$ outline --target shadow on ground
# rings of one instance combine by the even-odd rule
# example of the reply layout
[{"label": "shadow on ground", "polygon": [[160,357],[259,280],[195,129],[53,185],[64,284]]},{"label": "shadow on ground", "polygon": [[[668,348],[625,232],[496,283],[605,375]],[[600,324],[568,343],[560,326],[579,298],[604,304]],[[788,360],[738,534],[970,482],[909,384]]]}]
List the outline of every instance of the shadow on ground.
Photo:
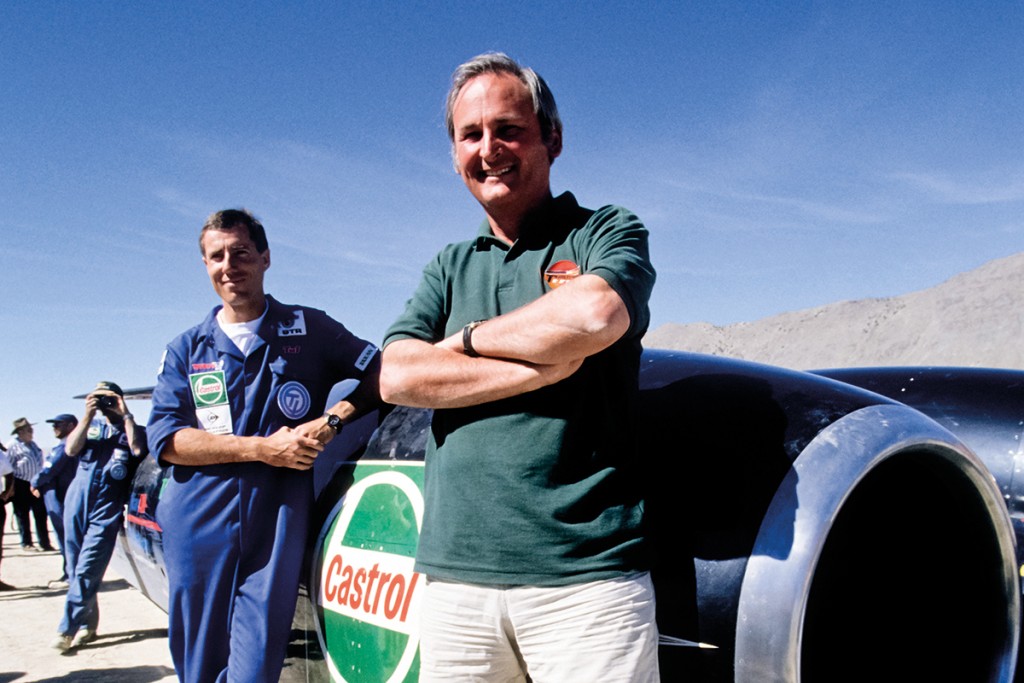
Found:
[{"label": "shadow on ground", "polygon": [[65,657],[72,657],[78,652],[106,648],[138,642],[153,638],[167,638],[169,631],[165,628],[153,628],[143,630],[114,633],[105,633],[101,630],[96,640],[88,644],[72,650],[64,654]]},{"label": "shadow on ground", "polygon": [[[46,585],[33,585],[31,586],[16,586],[14,591],[6,592],[0,595],[0,602],[16,601],[41,597],[64,595],[68,592],[66,588],[50,588]],[[131,585],[125,579],[105,580],[99,589],[99,594],[131,589]],[[0,678],[0,683],[4,683],[4,679]]]},{"label": "shadow on ground", "polygon": [[[94,681],[98,683],[151,683],[165,678],[174,674],[174,670],[164,666],[135,666],[137,667],[94,669],[77,671],[54,677],[35,679],[35,683],[60,683],[64,682],[85,683]],[[15,683],[19,678],[6,678],[7,674],[0,674],[0,683]]]}]

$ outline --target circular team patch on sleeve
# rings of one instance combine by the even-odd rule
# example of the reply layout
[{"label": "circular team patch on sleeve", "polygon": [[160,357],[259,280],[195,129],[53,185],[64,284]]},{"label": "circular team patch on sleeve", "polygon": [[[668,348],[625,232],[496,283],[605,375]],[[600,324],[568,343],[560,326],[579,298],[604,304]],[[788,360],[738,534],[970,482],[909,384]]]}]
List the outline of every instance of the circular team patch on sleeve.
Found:
[{"label": "circular team patch on sleeve", "polygon": [[291,419],[299,419],[305,416],[308,412],[311,405],[311,398],[309,392],[303,385],[296,381],[289,381],[280,388],[277,395],[277,402],[280,409],[285,416]]}]

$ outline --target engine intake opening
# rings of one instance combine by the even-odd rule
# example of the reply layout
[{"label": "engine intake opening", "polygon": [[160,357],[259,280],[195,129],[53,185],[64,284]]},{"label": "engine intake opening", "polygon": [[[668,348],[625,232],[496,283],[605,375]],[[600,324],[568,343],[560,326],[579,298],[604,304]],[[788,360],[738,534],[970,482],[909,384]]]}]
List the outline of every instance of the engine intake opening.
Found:
[{"label": "engine intake opening", "polygon": [[734,662],[737,681],[807,683],[842,680],[1006,682],[1011,679],[1017,648],[1020,602],[1012,527],[997,484],[978,459],[950,433],[910,407],[879,404],[850,413],[826,427],[801,451],[769,506],[748,561],[740,592]]},{"label": "engine intake opening", "polygon": [[972,480],[949,459],[923,450],[895,454],[869,472],[847,498],[831,528],[814,572],[803,624],[799,679],[804,683],[844,680],[899,681],[998,681],[1014,637],[1007,613],[1003,552],[990,513]]}]

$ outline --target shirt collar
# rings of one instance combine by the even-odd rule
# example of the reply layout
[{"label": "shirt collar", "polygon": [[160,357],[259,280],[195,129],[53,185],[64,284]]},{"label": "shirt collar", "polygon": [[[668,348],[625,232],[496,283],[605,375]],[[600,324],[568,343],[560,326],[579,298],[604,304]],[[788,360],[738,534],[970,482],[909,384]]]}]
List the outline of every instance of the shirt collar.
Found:
[{"label": "shirt collar", "polygon": [[[545,206],[530,215],[520,231],[520,238],[515,241],[531,242],[537,239],[546,241],[553,236],[552,228],[561,228],[564,222],[559,218],[580,208],[573,194],[567,191],[547,202]],[[488,221],[484,220],[477,233],[476,242],[477,249],[481,249],[497,244],[506,249],[510,248],[508,243],[495,236]]]}]

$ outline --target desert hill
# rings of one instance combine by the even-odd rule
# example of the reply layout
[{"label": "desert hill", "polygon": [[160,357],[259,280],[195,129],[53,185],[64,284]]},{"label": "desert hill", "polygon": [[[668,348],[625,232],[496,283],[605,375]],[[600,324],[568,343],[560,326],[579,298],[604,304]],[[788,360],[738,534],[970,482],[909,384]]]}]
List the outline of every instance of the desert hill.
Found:
[{"label": "desert hill", "polygon": [[1024,340],[1021,309],[1024,290],[1024,251],[958,275],[934,287],[896,297],[839,302],[820,307],[781,314],[750,323],[716,326],[707,323],[667,324],[649,332],[644,339],[644,347],[677,349],[740,358],[797,369],[882,365],[950,365],[998,367],[1024,369]]}]

